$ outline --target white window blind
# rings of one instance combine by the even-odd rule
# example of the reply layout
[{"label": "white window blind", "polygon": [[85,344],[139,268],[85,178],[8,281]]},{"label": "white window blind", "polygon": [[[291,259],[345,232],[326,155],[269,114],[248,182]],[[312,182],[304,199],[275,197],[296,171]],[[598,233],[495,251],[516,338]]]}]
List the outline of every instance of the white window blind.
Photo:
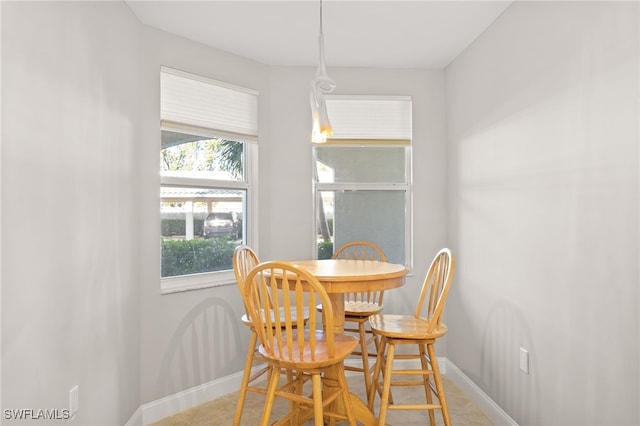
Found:
[{"label": "white window blind", "polygon": [[407,96],[341,96],[328,96],[326,100],[329,117],[334,131],[330,143],[348,143],[349,139],[355,143],[372,143],[385,141],[390,142],[395,141],[396,144],[410,144],[412,133],[412,104],[411,97]]},{"label": "white window blind", "polygon": [[161,118],[163,127],[182,131],[193,130],[206,134],[216,133],[211,136],[228,137],[251,142],[257,142],[257,91],[232,85],[166,67],[161,67]]}]

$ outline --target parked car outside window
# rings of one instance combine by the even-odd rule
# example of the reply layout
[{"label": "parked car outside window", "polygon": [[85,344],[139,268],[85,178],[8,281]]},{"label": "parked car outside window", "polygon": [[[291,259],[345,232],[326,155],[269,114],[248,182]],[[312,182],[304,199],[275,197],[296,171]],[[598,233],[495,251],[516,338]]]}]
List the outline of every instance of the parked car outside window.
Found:
[{"label": "parked car outside window", "polygon": [[205,220],[203,226],[203,236],[206,238],[230,235],[235,238],[238,236],[238,222],[236,219],[234,214],[230,212],[213,212],[208,215]]}]

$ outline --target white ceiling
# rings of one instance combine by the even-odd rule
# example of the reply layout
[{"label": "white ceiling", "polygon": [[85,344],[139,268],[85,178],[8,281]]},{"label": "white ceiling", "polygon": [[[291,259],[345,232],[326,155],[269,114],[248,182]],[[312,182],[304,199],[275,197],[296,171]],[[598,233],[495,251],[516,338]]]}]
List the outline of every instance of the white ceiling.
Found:
[{"label": "white ceiling", "polygon": [[[448,0],[442,1],[420,0],[405,1],[395,0],[323,0],[323,21],[326,64],[328,68],[335,66],[395,68],[441,68],[446,66],[474,40],[510,5],[511,1],[466,1]],[[233,1],[211,0],[207,1],[125,0],[142,23],[198,42],[270,65],[283,66],[313,66],[317,64],[320,8],[319,0],[258,1],[238,0]]]}]

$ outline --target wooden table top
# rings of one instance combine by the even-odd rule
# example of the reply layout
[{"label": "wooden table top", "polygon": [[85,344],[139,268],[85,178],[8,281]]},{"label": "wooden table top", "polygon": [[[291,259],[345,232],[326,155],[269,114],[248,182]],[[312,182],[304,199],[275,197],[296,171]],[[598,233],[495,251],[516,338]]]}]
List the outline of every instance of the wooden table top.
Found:
[{"label": "wooden table top", "polygon": [[290,262],[307,270],[318,279],[329,293],[339,293],[355,291],[378,290],[384,290],[399,287],[404,284],[404,277],[410,272],[404,265],[378,261],[362,260],[328,259],[321,260],[307,260],[293,261]]}]

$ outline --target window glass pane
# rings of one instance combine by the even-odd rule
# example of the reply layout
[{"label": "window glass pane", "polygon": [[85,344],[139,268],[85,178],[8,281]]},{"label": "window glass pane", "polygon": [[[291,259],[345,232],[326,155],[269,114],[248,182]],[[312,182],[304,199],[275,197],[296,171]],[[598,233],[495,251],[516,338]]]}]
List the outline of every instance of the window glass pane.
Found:
[{"label": "window glass pane", "polygon": [[405,202],[406,192],[399,190],[371,191],[359,190],[354,191],[320,191],[318,206],[318,259],[331,257],[334,249],[349,241],[360,240],[371,241],[380,247],[386,254],[388,261],[396,263],[405,263]]},{"label": "window glass pane", "polygon": [[317,163],[318,182],[323,183],[406,183],[405,154],[406,147],[344,146],[346,147],[330,146],[315,146],[315,151]]},{"label": "window glass pane", "polygon": [[161,242],[162,246],[161,269],[161,277],[166,277],[227,270],[232,270],[232,255],[235,247],[245,242],[246,228],[246,191],[232,189],[181,187],[172,187],[162,186],[161,191]]},{"label": "window glass pane", "polygon": [[161,134],[162,138],[162,147],[160,161],[160,169],[163,176],[170,176],[239,181],[244,179],[244,143],[236,141],[162,130]]}]

